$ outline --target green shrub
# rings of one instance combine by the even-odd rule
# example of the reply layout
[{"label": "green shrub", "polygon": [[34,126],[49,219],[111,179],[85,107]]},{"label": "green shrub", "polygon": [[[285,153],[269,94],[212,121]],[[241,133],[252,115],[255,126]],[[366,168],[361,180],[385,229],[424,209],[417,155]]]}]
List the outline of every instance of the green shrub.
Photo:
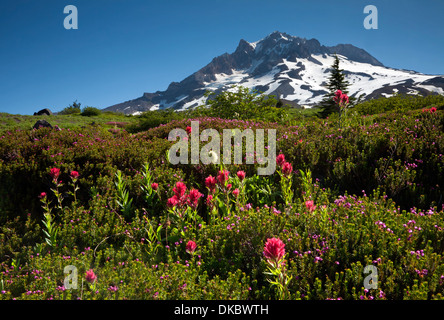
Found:
[{"label": "green shrub", "polygon": [[212,117],[218,117],[228,119],[250,120],[275,122],[280,121],[285,121],[287,116],[286,109],[276,107],[278,102],[273,96],[268,96],[255,91],[251,91],[247,87],[238,86],[235,91],[227,91],[217,94],[213,92],[208,92],[207,94],[208,98],[206,103],[206,107],[209,108],[208,115]]},{"label": "green shrub", "polygon": [[185,114],[181,112],[176,112],[171,109],[165,109],[167,110],[162,110],[148,111],[138,116],[139,120],[137,124],[134,124],[127,127],[127,131],[134,133],[148,130],[170,122],[170,121],[184,119]]},{"label": "green shrub", "polygon": [[101,110],[93,107],[88,107],[88,106],[84,108],[83,109],[81,113],[82,116],[89,116],[87,117],[94,116],[99,116],[101,114]]},{"label": "green shrub", "polygon": [[74,102],[69,106],[65,108],[61,111],[58,113],[61,115],[78,114],[82,113],[81,112],[81,103],[77,103],[77,101]]},{"label": "green shrub", "polygon": [[444,105],[444,96],[440,95],[430,95],[426,96],[414,95],[396,95],[388,98],[383,97],[366,101],[359,104],[354,107],[352,111],[356,111],[360,115],[370,115],[383,113],[391,111],[394,112],[403,112],[411,110],[426,108],[434,106],[436,107]]}]

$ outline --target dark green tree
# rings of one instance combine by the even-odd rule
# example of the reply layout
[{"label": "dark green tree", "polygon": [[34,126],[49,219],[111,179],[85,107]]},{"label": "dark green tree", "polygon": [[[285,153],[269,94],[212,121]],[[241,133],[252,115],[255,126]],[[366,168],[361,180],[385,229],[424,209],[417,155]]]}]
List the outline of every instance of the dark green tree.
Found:
[{"label": "dark green tree", "polygon": [[62,115],[75,114],[80,114],[81,112],[81,103],[78,103],[77,100],[73,102],[74,103],[70,105],[62,110],[62,111],[58,113]]},{"label": "dark green tree", "polygon": [[[319,114],[323,118],[325,118],[332,113],[338,113],[339,111],[338,105],[334,102],[333,98],[337,90],[341,90],[343,93],[348,95],[348,90],[349,82],[345,80],[345,76],[343,73],[343,69],[340,69],[339,64],[339,59],[337,55],[335,55],[335,60],[331,68],[330,76],[328,79],[328,83],[327,87],[329,91],[324,97],[320,104],[321,110]],[[350,105],[352,105],[355,99],[349,96]]]}]

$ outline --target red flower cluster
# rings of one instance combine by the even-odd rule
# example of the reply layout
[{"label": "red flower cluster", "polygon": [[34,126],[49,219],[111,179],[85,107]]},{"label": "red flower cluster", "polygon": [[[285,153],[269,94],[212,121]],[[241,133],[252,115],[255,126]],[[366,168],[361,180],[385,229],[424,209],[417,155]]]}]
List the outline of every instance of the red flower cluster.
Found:
[{"label": "red flower cluster", "polygon": [[78,172],[76,171],[71,171],[70,175],[73,180],[79,179],[77,178],[80,176]]},{"label": "red flower cluster", "polygon": [[197,189],[191,189],[188,196],[187,202],[189,206],[195,209],[197,207],[199,199],[202,195]]},{"label": "red flower cluster", "polygon": [[86,281],[92,284],[97,278],[97,277],[93,271],[92,269],[91,269],[86,272]]},{"label": "red flower cluster", "polygon": [[229,172],[226,170],[221,170],[223,171],[219,171],[219,173],[217,179],[220,185],[223,186],[225,185],[226,181],[228,181],[229,177]]},{"label": "red flower cluster", "polygon": [[279,167],[282,167],[285,162],[285,158],[284,154],[279,154],[276,158],[276,162]]},{"label": "red flower cluster", "polygon": [[187,197],[186,192],[187,188],[184,183],[180,182],[177,182],[175,188],[174,186],[173,191],[175,194],[174,196],[168,199],[167,204],[168,207],[173,207],[177,206],[181,207],[187,203]]},{"label": "red flower cluster", "polygon": [[173,193],[174,191],[175,195],[178,199],[182,199],[182,198],[185,194],[187,189],[186,185],[182,182],[177,182],[175,187],[173,189]]},{"label": "red flower cluster", "polygon": [[293,167],[292,167],[291,163],[287,162],[285,162],[282,167],[282,173],[287,176],[289,176],[292,172],[293,171]]},{"label": "red flower cluster", "polygon": [[51,168],[50,171],[50,175],[55,182],[56,182],[60,174],[60,169],[56,168]]},{"label": "red flower cluster", "polygon": [[281,170],[281,171],[284,175],[288,176],[292,173],[293,169],[291,163],[287,162],[285,159],[285,158],[284,154],[279,154],[276,158],[276,162],[279,168],[280,166]]},{"label": "red flower cluster", "polygon": [[[205,184],[208,189],[213,193],[216,191],[216,186],[218,183],[220,187],[225,187],[225,183],[229,180],[229,173],[227,170],[223,170],[218,173],[217,177],[214,177],[211,175],[206,178],[205,179]],[[231,188],[231,184],[228,184],[225,188],[230,189]],[[243,173],[243,178],[244,176],[245,178],[245,173]],[[242,173],[240,173],[241,177]],[[238,175],[239,176],[239,172]]]},{"label": "red flower cluster", "polygon": [[239,171],[238,170],[237,175],[240,181],[243,181],[245,179],[246,175],[247,174],[243,171]]},{"label": "red flower cluster", "polygon": [[422,110],[423,114],[425,112],[429,112],[433,114],[434,113],[438,110],[437,109],[436,107],[432,107],[429,109],[424,109]]},{"label": "red flower cluster", "polygon": [[167,207],[172,208],[176,206],[178,202],[177,198],[175,197],[177,196],[174,196],[170,198],[167,201]]},{"label": "red flower cluster", "polygon": [[340,90],[337,90],[334,97],[333,98],[334,102],[342,107],[345,107],[349,102],[349,97]]},{"label": "red flower cluster", "polygon": [[186,252],[190,254],[193,254],[197,247],[197,244],[193,241],[191,240],[190,239],[186,245]]},{"label": "red flower cluster", "polygon": [[205,184],[208,189],[213,192],[215,191],[216,185],[217,183],[216,178],[210,175],[205,180]]},{"label": "red flower cluster", "polygon": [[195,189],[191,189],[188,194],[186,193],[187,189],[186,185],[181,182],[177,182],[175,187],[172,189],[175,195],[167,200],[167,206],[171,208],[176,207],[174,206],[182,207],[186,204],[194,209],[197,207],[199,198],[203,195],[199,191]]},{"label": "red flower cluster", "polygon": [[280,264],[285,254],[285,244],[278,238],[268,238],[266,244],[265,244],[263,253],[268,262],[273,264],[276,266]]},{"label": "red flower cluster", "polygon": [[186,127],[186,132],[189,134],[191,134],[192,130],[193,129],[189,126]]},{"label": "red flower cluster", "polygon": [[207,198],[206,202],[207,206],[213,207],[212,206],[213,197],[212,195],[208,195]]},{"label": "red flower cluster", "polygon": [[312,200],[307,200],[305,203],[305,205],[309,212],[311,212],[315,210],[316,208],[315,204],[314,206],[314,201]]}]

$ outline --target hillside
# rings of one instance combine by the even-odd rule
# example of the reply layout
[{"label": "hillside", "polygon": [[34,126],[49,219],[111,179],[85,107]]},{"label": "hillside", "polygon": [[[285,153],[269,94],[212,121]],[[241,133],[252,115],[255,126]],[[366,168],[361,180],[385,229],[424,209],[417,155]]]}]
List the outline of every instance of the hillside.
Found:
[{"label": "hillside", "polygon": [[[368,101],[351,110],[340,122],[336,114],[324,120],[304,113],[295,113],[280,121],[256,120],[264,117],[263,111],[251,106],[257,113],[249,119],[239,119],[188,115],[133,134],[122,128],[115,130],[104,125],[78,125],[60,130],[45,128],[34,130],[17,128],[7,120],[8,125],[0,129],[0,300],[112,300],[116,299],[143,300],[403,300],[444,299],[444,210],[444,96],[397,96]],[[240,131],[276,130],[276,157],[268,160],[276,164],[276,170],[268,176],[258,176],[257,169],[263,165],[257,160],[251,164],[171,164],[169,154],[177,141],[167,140],[170,133],[179,128],[186,136],[181,141],[190,153],[193,136],[211,128],[222,135]],[[76,116],[56,116],[61,125],[71,123]],[[127,118],[143,121],[162,112],[154,111],[143,116]],[[370,284],[366,275],[369,269],[379,274]],[[242,143],[242,155],[247,156],[249,145]],[[199,132],[193,131],[192,122],[199,121]],[[100,124],[106,118],[102,115],[95,118]],[[0,121],[6,117],[21,118],[2,114]],[[172,116],[178,113],[161,113]],[[273,151],[269,146],[267,156]]]}]

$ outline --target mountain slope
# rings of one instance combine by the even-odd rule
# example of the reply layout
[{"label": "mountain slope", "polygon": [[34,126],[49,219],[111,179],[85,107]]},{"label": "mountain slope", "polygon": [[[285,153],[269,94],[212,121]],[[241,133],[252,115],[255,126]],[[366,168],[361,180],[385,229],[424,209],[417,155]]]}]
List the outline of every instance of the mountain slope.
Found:
[{"label": "mountain slope", "polygon": [[427,95],[433,93],[444,94],[444,76],[427,75],[412,71],[388,68],[364,50],[349,44],[341,44],[331,47],[321,45],[318,40],[300,38],[276,31],[259,41],[251,43],[241,39],[237,48],[232,54],[225,53],[215,58],[207,65],[180,82],[172,82],[166,90],[153,93],[144,93],[142,97],[111,106],[104,110],[123,112],[128,115],[145,111],[169,108],[180,109],[192,108],[205,102],[204,94],[207,90],[218,92],[229,89],[233,85],[240,85],[279,97],[294,104],[310,106],[320,102],[326,91],[325,85],[336,53],[340,60],[340,68],[345,70],[346,80],[350,81],[349,94],[356,97],[362,96],[365,100],[380,96],[388,96],[398,93]]}]

